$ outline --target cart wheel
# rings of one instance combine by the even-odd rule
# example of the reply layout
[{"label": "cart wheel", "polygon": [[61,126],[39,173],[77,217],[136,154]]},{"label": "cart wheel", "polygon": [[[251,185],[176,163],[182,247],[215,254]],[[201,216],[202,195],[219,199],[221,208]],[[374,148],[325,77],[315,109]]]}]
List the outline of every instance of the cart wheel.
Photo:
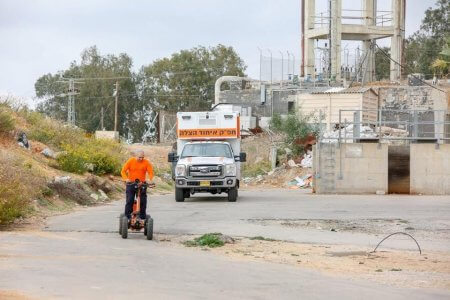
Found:
[{"label": "cart wheel", "polygon": [[126,239],[128,235],[128,218],[125,216],[124,215],[121,219],[121,224],[122,230],[121,235],[123,239]]},{"label": "cart wheel", "polygon": [[153,238],[153,219],[151,218],[149,218],[146,225],[146,232],[147,240],[152,240]]},{"label": "cart wheel", "polygon": [[150,219],[151,219],[150,215],[148,213],[146,216],[144,228],[144,235],[147,235],[147,224],[149,220]]},{"label": "cart wheel", "polygon": [[120,236],[122,233],[122,218],[123,218],[125,214],[123,213],[121,213],[119,219],[119,230],[118,232]]}]

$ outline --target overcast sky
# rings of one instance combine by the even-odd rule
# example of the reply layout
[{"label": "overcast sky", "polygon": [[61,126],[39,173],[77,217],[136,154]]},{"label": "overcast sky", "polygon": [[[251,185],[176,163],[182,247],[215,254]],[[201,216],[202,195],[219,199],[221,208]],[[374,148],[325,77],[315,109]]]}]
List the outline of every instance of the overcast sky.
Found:
[{"label": "overcast sky", "polygon": [[[132,1],[106,0],[0,0],[0,94],[9,93],[28,98],[34,97],[34,82],[43,74],[56,72],[68,67],[71,61],[80,59],[81,50],[96,44],[102,54],[118,54],[124,51],[133,58],[135,70],[159,58],[170,56],[173,52],[198,46],[213,46],[219,43],[229,46],[233,46],[248,66],[247,73],[254,78],[259,77],[259,54],[258,47],[265,49],[270,48],[277,56],[279,50],[293,52],[298,59],[300,55],[300,0],[136,0]],[[426,9],[434,4],[435,0],[407,0],[406,21],[406,36],[418,29]],[[360,0],[343,0],[343,8],[360,8]],[[390,0],[378,0],[379,9],[390,9]],[[326,11],[325,0],[317,0],[317,11]],[[388,45],[389,41],[380,43]]]}]

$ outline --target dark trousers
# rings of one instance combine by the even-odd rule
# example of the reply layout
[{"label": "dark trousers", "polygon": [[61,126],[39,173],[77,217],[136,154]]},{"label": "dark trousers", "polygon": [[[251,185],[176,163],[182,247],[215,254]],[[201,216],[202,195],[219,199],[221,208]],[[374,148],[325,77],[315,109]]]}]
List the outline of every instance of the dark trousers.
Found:
[{"label": "dark trousers", "polygon": [[[138,188],[136,184],[127,184],[126,187],[126,196],[125,215],[129,218],[131,218],[131,214],[133,211],[133,205],[135,197],[138,191]],[[141,190],[140,197],[140,213],[139,215],[141,219],[145,219],[146,217],[147,195],[146,191],[146,187],[141,187],[140,190]]]}]

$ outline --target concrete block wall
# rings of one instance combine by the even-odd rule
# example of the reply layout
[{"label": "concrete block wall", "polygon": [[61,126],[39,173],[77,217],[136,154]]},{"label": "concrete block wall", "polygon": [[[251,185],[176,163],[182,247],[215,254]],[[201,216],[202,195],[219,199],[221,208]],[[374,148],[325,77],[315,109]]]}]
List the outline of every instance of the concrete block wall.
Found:
[{"label": "concrete block wall", "polygon": [[[352,144],[342,144],[340,149],[336,152],[336,171],[336,193],[359,193],[364,194],[368,193],[373,194],[379,191],[388,192],[388,146],[382,143],[380,147],[375,143],[356,143]],[[342,168],[341,174],[338,168]],[[339,158],[342,154],[342,159]]]},{"label": "concrete block wall", "polygon": [[411,144],[410,159],[410,177],[411,175],[410,190],[411,194],[444,195],[450,195],[450,144],[442,144],[437,148],[435,144]]},{"label": "concrete block wall", "polygon": [[[363,194],[373,194],[379,191],[388,192],[388,145],[384,144],[379,145],[375,143],[354,143],[350,144],[343,144],[339,147],[335,147],[334,157],[330,157],[327,147],[314,147],[314,160],[313,167],[315,176],[314,181],[315,188],[317,193]],[[334,171],[326,168],[326,162],[334,161],[335,165]],[[335,182],[332,186],[328,182]],[[320,155],[317,154],[320,150]]]}]

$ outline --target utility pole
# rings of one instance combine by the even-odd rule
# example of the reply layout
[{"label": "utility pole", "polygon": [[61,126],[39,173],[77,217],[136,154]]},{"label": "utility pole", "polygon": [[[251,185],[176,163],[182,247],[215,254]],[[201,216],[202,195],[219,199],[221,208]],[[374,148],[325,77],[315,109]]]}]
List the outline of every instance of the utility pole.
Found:
[{"label": "utility pole", "polygon": [[115,112],[114,127],[114,131],[117,131],[118,119],[118,102],[119,88],[119,84],[118,79],[115,84]]},{"label": "utility pole", "polygon": [[104,128],[104,109],[102,105],[101,110],[101,129],[103,132]]},{"label": "utility pole", "polygon": [[69,88],[68,97],[69,95],[68,102],[68,118],[67,120],[70,125],[75,125],[75,109],[74,100],[75,90],[74,83],[74,79],[70,78],[72,79],[69,79]]}]

